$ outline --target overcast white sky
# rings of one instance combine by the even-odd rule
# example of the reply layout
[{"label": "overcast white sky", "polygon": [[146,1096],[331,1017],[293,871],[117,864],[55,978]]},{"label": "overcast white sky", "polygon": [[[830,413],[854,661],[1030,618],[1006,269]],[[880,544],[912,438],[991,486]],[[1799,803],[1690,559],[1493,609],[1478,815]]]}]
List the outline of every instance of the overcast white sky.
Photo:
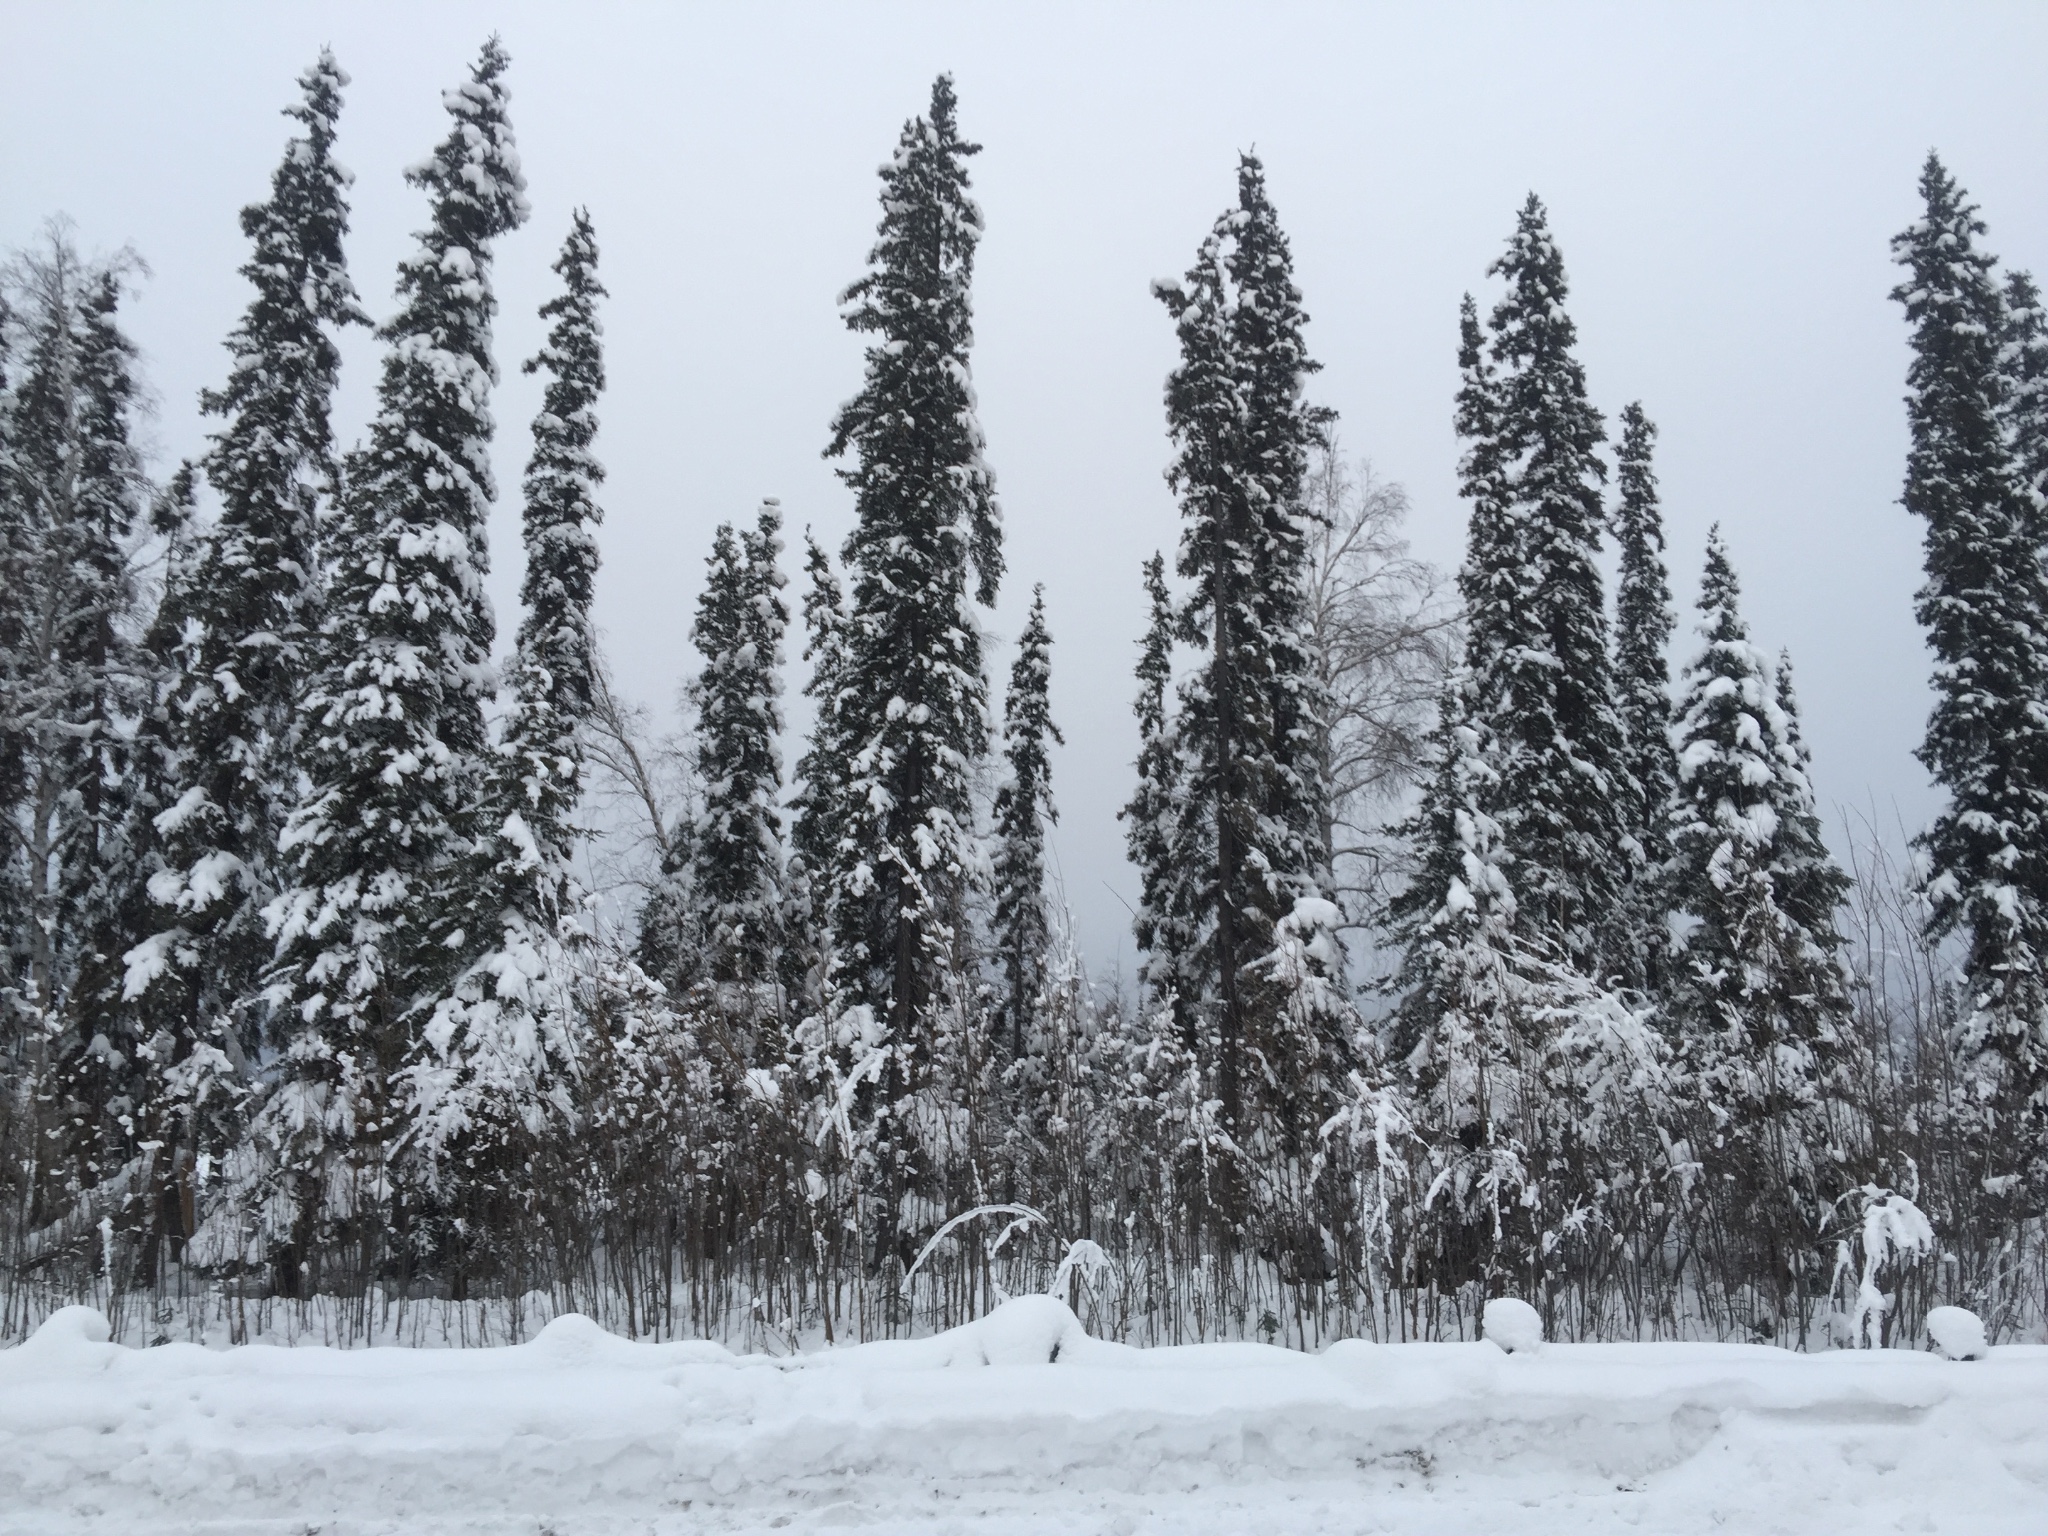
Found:
[{"label": "overcast white sky", "polygon": [[[1934,801],[1912,753],[1925,714],[1927,660],[1911,613],[1920,535],[1900,506],[1905,350],[1886,239],[1914,216],[1917,167],[1933,145],[1985,208],[1992,249],[2014,265],[2047,268],[2048,6],[1814,6],[816,5],[54,5],[4,0],[0,19],[0,249],[18,246],[61,209],[93,249],[133,242],[155,271],[128,318],[162,405],[156,432],[165,465],[202,445],[195,395],[224,372],[219,342],[246,303],[237,209],[265,194],[299,72],[328,41],[352,77],[338,153],[357,174],[350,262],[368,307],[380,316],[424,203],[399,175],[445,132],[440,99],[494,28],[510,48],[514,120],[536,214],[498,253],[501,507],[492,527],[500,632],[517,624],[517,483],[539,390],[515,365],[533,352],[570,208],[589,205],[603,250],[610,380],[599,450],[609,468],[598,615],[625,690],[665,711],[691,658],[685,638],[713,526],[771,495],[838,547],[850,500],[819,456],[833,408],[859,386],[859,345],[837,322],[834,294],[861,271],[876,216],[874,171],[942,68],[955,71],[987,231],[977,276],[976,384],[1008,527],[1009,578],[991,629],[1008,638],[1042,580],[1053,634],[1059,865],[1092,961],[1131,966],[1120,824],[1136,742],[1128,709],[1144,556],[1176,539],[1160,398],[1173,338],[1147,281],[1179,272],[1232,190],[1236,150],[1257,146],[1294,247],[1323,401],[1341,412],[1344,441],[1412,491],[1417,551],[1454,566],[1464,538],[1450,419],[1458,295],[1477,290],[1531,188],[1550,204],[1595,401],[1609,416],[1639,397],[1657,422],[1676,591],[1690,604],[1707,524],[1724,524],[1758,641],[1794,652],[1822,796],[1923,820]],[[369,412],[375,344],[351,339],[340,436],[351,442]]]}]

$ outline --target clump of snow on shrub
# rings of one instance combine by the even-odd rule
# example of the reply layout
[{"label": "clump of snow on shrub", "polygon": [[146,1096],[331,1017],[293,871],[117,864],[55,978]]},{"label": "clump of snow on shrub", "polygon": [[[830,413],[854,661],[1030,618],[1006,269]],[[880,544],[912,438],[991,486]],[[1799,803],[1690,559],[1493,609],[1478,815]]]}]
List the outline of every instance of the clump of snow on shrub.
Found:
[{"label": "clump of snow on shrub", "polygon": [[1938,1250],[1931,1222],[1908,1196],[1875,1184],[1865,1184],[1842,1198],[1862,1201],[1862,1228],[1859,1240],[1838,1242],[1833,1290],[1839,1295],[1846,1291],[1846,1279],[1857,1276],[1856,1293],[1841,1315],[1852,1348],[1875,1348],[1884,1343],[1888,1317],[1896,1296],[1883,1290],[1883,1280],[1890,1278],[1895,1286],[1898,1272]]},{"label": "clump of snow on shrub", "polygon": [[1076,1317],[1064,1302],[1052,1296],[1024,1295],[1007,1300],[970,1326],[985,1362],[990,1365],[1055,1364],[1064,1350],[1087,1335]]},{"label": "clump of snow on shrub", "polygon": [[1953,1360],[1974,1360],[1983,1358],[1987,1350],[1984,1326],[1980,1318],[1970,1310],[1954,1306],[1942,1306],[1931,1309],[1926,1318],[1927,1331],[1936,1348],[1945,1358]]},{"label": "clump of snow on shrub", "polygon": [[1504,1298],[1489,1299],[1484,1309],[1482,1325],[1485,1338],[1508,1353],[1534,1352],[1544,1340],[1540,1314],[1529,1304],[1517,1298]]}]

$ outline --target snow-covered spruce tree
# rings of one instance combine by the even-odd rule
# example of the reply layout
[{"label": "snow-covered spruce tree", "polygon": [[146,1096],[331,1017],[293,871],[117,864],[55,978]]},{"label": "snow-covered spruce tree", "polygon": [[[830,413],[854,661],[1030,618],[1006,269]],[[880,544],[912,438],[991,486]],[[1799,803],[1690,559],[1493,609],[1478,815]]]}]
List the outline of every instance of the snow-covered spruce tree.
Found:
[{"label": "snow-covered spruce tree", "polygon": [[539,311],[552,324],[542,349],[523,368],[550,373],[524,478],[522,618],[513,660],[503,736],[468,831],[469,847],[441,884],[466,906],[473,959],[435,1009],[415,1056],[398,1077],[415,1148],[453,1235],[445,1259],[461,1271],[487,1262],[513,1211],[533,1202],[539,1162],[570,1114],[577,1031],[565,947],[580,915],[570,863],[576,832],[571,820],[581,796],[585,729],[593,708],[596,664],[589,616],[598,561],[596,492],[604,473],[592,450],[604,381],[596,242],[587,214],[579,209],[554,266],[564,288]]},{"label": "snow-covered spruce tree", "polygon": [[162,914],[152,892],[167,878],[163,826],[173,816],[186,786],[173,709],[185,682],[176,653],[192,610],[206,545],[196,517],[194,465],[183,463],[150,507],[151,545],[161,548],[162,586],[155,614],[142,629],[134,652],[137,718],[123,723],[122,822],[103,858],[109,877],[91,946],[101,955],[101,1023],[112,1049],[98,1054],[96,1067],[128,1062],[125,1086],[108,1107],[121,1135],[111,1140],[132,1149],[115,1178],[116,1198],[91,1202],[125,1239],[119,1264],[133,1285],[155,1284],[167,1248],[176,1254],[193,1234],[201,1200],[200,1159],[230,1152],[240,1139],[249,1080],[240,1042],[218,1017],[196,1033],[183,1009],[137,1006],[131,991],[134,958],[161,926]]},{"label": "snow-covered spruce tree", "polygon": [[137,846],[135,725],[153,698],[155,668],[142,644],[135,554],[150,494],[132,438],[140,403],[134,346],[120,329],[118,310],[137,259],[84,262],[60,222],[7,269],[19,363],[6,406],[8,453],[0,463],[0,500],[5,510],[4,653],[0,653],[0,720],[10,797],[1,826],[14,926],[5,938],[13,960],[5,1037],[40,1092],[28,1218],[38,1226],[76,1210],[89,1228],[94,1215],[71,1203],[125,1168],[146,1135],[132,1113],[148,1070],[120,1008],[121,955],[135,941],[147,850]]},{"label": "snow-covered spruce tree", "polygon": [[1505,855],[1497,846],[1500,831],[1488,810],[1497,776],[1481,748],[1491,724],[1478,709],[1477,675],[1497,665],[1514,597],[1512,559],[1504,550],[1514,535],[1507,511],[1494,370],[1474,299],[1467,293],[1460,304],[1459,388],[1454,405],[1454,429],[1467,444],[1459,463],[1460,493],[1468,503],[1468,555],[1458,577],[1468,616],[1460,666],[1447,678],[1426,757],[1431,770],[1419,803],[1399,831],[1408,849],[1409,881],[1387,901],[1388,936],[1403,958],[1390,986],[1399,999],[1388,1040],[1396,1062],[1406,1064],[1449,1007],[1455,982],[1439,978],[1441,947],[1433,938],[1439,912],[1463,910],[1471,888],[1465,861],[1479,816],[1490,840],[1486,866],[1497,872]]},{"label": "snow-covered spruce tree", "polygon": [[863,387],[836,415],[827,457],[855,456],[839,473],[856,495],[856,526],[843,551],[852,593],[834,726],[846,756],[840,792],[842,880],[833,895],[835,946],[828,1027],[837,1071],[862,1074],[855,1102],[866,1131],[864,1176],[880,1195],[878,1240],[897,1243],[901,1195],[921,1174],[903,1102],[929,1080],[943,1041],[938,1014],[960,979],[965,894],[982,869],[973,823],[973,776],[987,749],[987,690],[974,602],[993,604],[1002,572],[1001,525],[970,380],[972,266],[983,220],[967,191],[966,159],[979,149],[959,137],[952,80],[942,75],[933,85],[929,114],[906,123],[895,154],[881,170],[883,212],[868,271],[842,295],[847,326],[868,336]]},{"label": "snow-covered spruce tree", "polygon": [[636,965],[666,993],[678,998],[687,991],[701,961],[702,947],[693,892],[695,812],[686,808],[668,829],[660,845],[654,877],[637,918],[633,958]]},{"label": "snow-covered spruce tree", "polygon": [[1665,542],[1652,459],[1656,428],[1636,402],[1621,411],[1622,438],[1617,456],[1619,498],[1612,521],[1620,553],[1614,634],[1615,696],[1626,752],[1627,834],[1640,849],[1627,895],[1631,908],[1615,959],[1617,972],[1627,984],[1654,991],[1660,976],[1658,962],[1668,943],[1661,883],[1670,852],[1666,811],[1676,783],[1676,765],[1670,741],[1671,701],[1666,651],[1676,624],[1664,561]]},{"label": "snow-covered spruce tree", "polygon": [[832,895],[840,874],[848,755],[839,729],[837,705],[845,680],[847,618],[841,588],[829,556],[806,529],[807,587],[801,606],[806,638],[803,658],[811,670],[803,691],[815,710],[813,729],[795,772],[788,862],[784,890],[782,981],[796,1015],[815,1014],[822,1005],[831,944]]},{"label": "snow-covered spruce tree", "polygon": [[1811,753],[1804,738],[1789,651],[1781,649],[1775,667],[1774,696],[1782,738],[1781,751],[1796,772],[1781,772],[1772,782],[1772,797],[1778,820],[1778,858],[1775,870],[1777,900],[1794,922],[1832,956],[1840,946],[1838,915],[1851,890],[1851,881],[1828,850],[1812,784]]},{"label": "snow-covered spruce tree", "polygon": [[1430,1149],[1434,1192],[1408,1280],[1449,1291],[1472,1279],[1482,1282],[1488,1295],[1503,1294],[1525,1273],[1542,1237],[1534,1201],[1523,1198],[1536,1176],[1534,1152],[1524,1139],[1526,1104],[1540,1092],[1541,1047],[1531,1027],[1523,961],[1515,937],[1515,905],[1500,828],[1484,808],[1494,786],[1483,724],[1464,715],[1470,680],[1455,673],[1446,684],[1430,749],[1436,769],[1404,831],[1419,861],[1411,883],[1389,903],[1389,932],[1403,953],[1393,985],[1400,997],[1388,1040],[1413,1104],[1412,1119]]},{"label": "snow-covered spruce tree", "polygon": [[318,1253],[330,1237],[358,1239],[375,1254],[387,1197],[416,1251],[439,1241],[427,1213],[438,1148],[417,1145],[401,1160],[400,1141],[417,1132],[395,1076],[425,1048],[441,1058],[463,1050],[437,1006],[499,933],[473,884],[478,845],[498,832],[489,791],[495,772],[484,722],[494,622],[483,589],[486,520],[495,490],[489,460],[493,240],[524,222],[528,209],[506,109],[505,52],[493,37],[465,83],[443,96],[453,126],[433,155],[406,173],[430,198],[431,222],[399,269],[400,312],[380,331],[388,345],[368,444],[349,456],[321,665],[301,706],[301,760],[309,787],[281,838],[292,884],[265,912],[280,948],[271,994],[290,1009],[290,1040],[260,1127],[279,1178],[261,1213],[284,1287],[318,1282]]},{"label": "snow-covered spruce tree", "polygon": [[[1485,327],[1469,295],[1461,306],[1456,429],[1465,443],[1460,488],[1471,506],[1466,560],[1458,578],[1467,613],[1465,666],[1447,702],[1434,779],[1408,828],[1415,878],[1390,909],[1393,937],[1405,950],[1393,1042],[1419,1092],[1416,1127],[1438,1168],[1465,1170],[1488,1195],[1483,1210],[1461,1198],[1436,1207],[1424,1235],[1442,1281],[1510,1285],[1552,1307],[1575,1288],[1584,1299],[1610,1254],[1640,1233],[1649,1102],[1643,1092],[1662,1072],[1657,1046],[1642,1031],[1640,1014],[1608,989],[1620,902],[1633,870],[1624,739],[1613,701],[1595,540],[1600,526],[1600,421],[1588,404],[1566,314],[1563,272],[1539,202],[1530,199],[1497,272],[1510,286]],[[1428,1042],[1446,1029],[1463,1040],[1472,1026],[1454,1001],[1469,961],[1443,953],[1435,931],[1470,901],[1468,824],[1489,828],[1488,866],[1511,886],[1513,922],[1488,929],[1486,960],[1501,1020],[1467,1046],[1489,1084],[1483,1144],[1500,1149],[1500,1165],[1473,1163],[1474,1126],[1450,1100],[1427,1090]]]},{"label": "snow-covered spruce tree", "polygon": [[1738,584],[1716,529],[1709,537],[1700,605],[1703,647],[1681,676],[1674,733],[1679,779],[1670,814],[1673,859],[1669,889],[1678,914],[1670,1003],[1684,1070],[1686,1132],[1704,1175],[1698,1193],[1699,1249],[1735,1322],[1770,1334],[1782,1319],[1804,1324],[1814,1300],[1828,1289],[1822,1229],[1843,1178],[1824,1088],[1849,1009],[1834,913],[1847,885],[1822,846],[1798,739],[1782,710],[1769,659],[1751,643],[1738,609]]},{"label": "snow-covered spruce tree", "polygon": [[241,271],[255,295],[225,344],[232,360],[227,383],[200,398],[205,412],[221,419],[203,466],[219,501],[218,517],[171,566],[156,626],[169,668],[169,690],[157,713],[169,805],[153,819],[161,868],[149,881],[152,932],[126,956],[126,994],[163,1073],[188,1087],[176,1117],[151,1129],[182,1169],[203,1149],[194,1140],[206,1079],[227,1075],[229,1061],[253,1058],[263,1040],[260,981],[274,951],[259,914],[281,885],[276,845],[296,794],[292,733],[294,703],[312,659],[322,603],[320,520],[336,483],[329,410],[341,363],[332,331],[365,323],[343,257],[350,175],[331,155],[347,76],[325,49],[299,80],[301,99],[285,111],[304,131],[288,141],[266,201],[243,208],[240,224],[253,249]]},{"label": "snow-covered spruce tree", "polygon": [[782,547],[780,505],[771,499],[760,507],[755,529],[736,532],[729,523],[718,528],[691,639],[705,661],[690,690],[696,713],[696,763],[704,794],[692,841],[692,881],[702,979],[746,991],[774,981],[781,934],[782,835],[779,815],[782,639],[790,616],[780,592],[787,582],[778,565]]},{"label": "snow-covered spruce tree", "polygon": [[[1240,159],[1238,206],[1219,218],[1183,282],[1156,290],[1174,318],[1182,356],[1165,389],[1169,431],[1178,451],[1167,476],[1181,503],[1184,525],[1177,569],[1191,584],[1180,633],[1203,657],[1181,686],[1177,724],[1185,786],[1171,856],[1189,884],[1187,975],[1198,1047],[1233,1135],[1269,1127],[1289,1152],[1300,1150],[1343,1082],[1351,1044],[1344,1021],[1291,1007],[1291,993],[1316,991],[1338,959],[1326,869],[1322,867],[1323,790],[1317,769],[1322,700],[1306,645],[1307,518],[1302,481],[1323,417],[1302,399],[1302,381],[1314,368],[1300,336],[1306,319],[1258,159]],[[1317,957],[1306,970],[1291,966],[1285,983],[1271,964],[1281,923],[1291,921],[1288,955]]]},{"label": "snow-covered spruce tree", "polygon": [[[2036,512],[2022,493],[2001,411],[2008,391],[1999,363],[2006,318],[1976,207],[1932,153],[1920,176],[1924,215],[1891,242],[1906,276],[1893,291],[1912,331],[1907,400],[1910,438],[1903,502],[1925,522],[1925,579],[1915,608],[1935,656],[1935,705],[1918,755],[1949,795],[1949,804],[1921,838],[1934,931],[1965,934],[1968,1000],[1960,1044],[1980,1077],[1989,1113],[2003,1121],[1994,1144],[2021,1130],[2012,1117],[2048,1115],[2048,995],[2040,970],[2048,961],[2048,720],[2039,706],[2048,689],[2048,646]],[[2024,1153],[1986,1153],[2003,1164]]]},{"label": "snow-covered spruce tree", "polygon": [[550,375],[533,428],[533,448],[524,477],[522,618],[511,675],[511,705],[504,728],[504,751],[515,787],[511,801],[525,835],[507,827],[504,838],[532,849],[515,851],[513,865],[519,876],[514,903],[531,923],[553,927],[565,913],[572,851],[578,834],[572,820],[583,793],[583,730],[594,705],[596,662],[590,616],[599,557],[595,534],[603,515],[596,498],[606,471],[591,448],[598,429],[596,406],[605,386],[601,322],[596,305],[607,293],[597,276],[598,250],[587,210],[578,210],[553,269],[562,277],[563,291],[539,309],[553,324],[539,353],[522,365],[525,372]]},{"label": "snow-covered spruce tree", "polygon": [[1136,671],[1138,691],[1134,706],[1139,726],[1138,783],[1129,802],[1118,813],[1126,823],[1126,848],[1140,878],[1140,898],[1134,917],[1135,940],[1144,956],[1139,975],[1144,1001],[1152,1010],[1168,1012],[1184,1047],[1193,1049],[1190,979],[1185,970],[1189,947],[1186,921],[1193,907],[1187,871],[1174,861],[1181,820],[1180,748],[1168,703],[1177,615],[1166,585],[1164,556],[1155,553],[1143,566],[1150,616]]},{"label": "snow-covered spruce tree", "polygon": [[1008,772],[994,799],[994,943],[1002,969],[1001,1016],[1013,1061],[1026,1058],[1033,1020],[1047,986],[1051,933],[1045,893],[1045,826],[1058,820],[1050,789],[1047,741],[1065,744],[1049,709],[1050,647],[1041,585],[1034,589],[1033,603],[1011,672],[1004,716],[1004,754]]},{"label": "snow-covered spruce tree", "polygon": [[1458,429],[1467,444],[1461,479],[1473,509],[1460,585],[1467,606],[1470,716],[1486,725],[1497,778],[1488,808],[1501,827],[1523,937],[1599,981],[1613,970],[1613,925],[1632,866],[1626,809],[1630,796],[1622,725],[1615,709],[1601,578],[1596,561],[1605,467],[1595,451],[1606,433],[1587,397],[1562,265],[1541,201],[1530,195],[1506,251],[1488,270],[1506,280],[1507,290],[1490,315],[1482,357],[1473,309],[1463,316]]}]

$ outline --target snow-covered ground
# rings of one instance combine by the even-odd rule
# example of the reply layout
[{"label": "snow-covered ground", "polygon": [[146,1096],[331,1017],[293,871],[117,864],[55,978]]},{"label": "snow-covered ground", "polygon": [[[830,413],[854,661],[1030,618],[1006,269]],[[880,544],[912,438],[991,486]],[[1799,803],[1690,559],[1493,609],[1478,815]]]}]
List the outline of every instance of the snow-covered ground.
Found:
[{"label": "snow-covered ground", "polygon": [[859,1527],[920,1533],[1162,1533],[1706,1531],[2027,1533],[2048,1531],[2048,1346],[2008,1346],[1966,1363],[1909,1350],[1800,1356],[1773,1348],[1698,1344],[1547,1345],[1510,1354],[1492,1344],[1336,1345],[1315,1357],[1250,1343],[1138,1351],[1089,1339],[1059,1301],[1032,1296],[936,1339],[858,1346],[789,1359],[733,1355],[713,1344],[629,1344],[574,1316],[556,1319],[530,1344],[503,1349],[433,1350],[109,1345],[99,1313],[69,1308],[0,1360],[0,1531],[438,1536],[477,1532],[599,1536]]}]

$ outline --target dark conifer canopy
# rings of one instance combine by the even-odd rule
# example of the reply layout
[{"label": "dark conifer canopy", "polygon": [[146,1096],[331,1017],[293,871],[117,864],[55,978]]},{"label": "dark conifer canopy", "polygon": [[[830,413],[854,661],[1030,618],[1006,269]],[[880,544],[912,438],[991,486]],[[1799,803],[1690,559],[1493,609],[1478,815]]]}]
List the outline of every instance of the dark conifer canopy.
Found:
[{"label": "dark conifer canopy", "polygon": [[[1934,653],[1936,701],[1919,755],[1951,800],[1921,840],[1931,868],[1926,887],[1936,932],[1966,931],[1972,1012],[1966,1029],[1990,1074],[2021,1095],[2048,1096],[2048,1011],[2037,969],[2048,950],[2048,724],[2039,705],[2048,690],[2041,551],[2033,532],[2038,514],[2021,487],[2004,418],[2012,391],[2000,357],[2009,322],[1976,206],[1933,153],[1921,172],[1924,215],[1891,243],[1905,275],[1891,296],[1903,305],[1913,344],[1906,399],[1911,436],[1903,501],[1925,524],[1925,580],[1916,607]],[[2012,360],[2025,372],[2025,320],[2020,321]]]}]

